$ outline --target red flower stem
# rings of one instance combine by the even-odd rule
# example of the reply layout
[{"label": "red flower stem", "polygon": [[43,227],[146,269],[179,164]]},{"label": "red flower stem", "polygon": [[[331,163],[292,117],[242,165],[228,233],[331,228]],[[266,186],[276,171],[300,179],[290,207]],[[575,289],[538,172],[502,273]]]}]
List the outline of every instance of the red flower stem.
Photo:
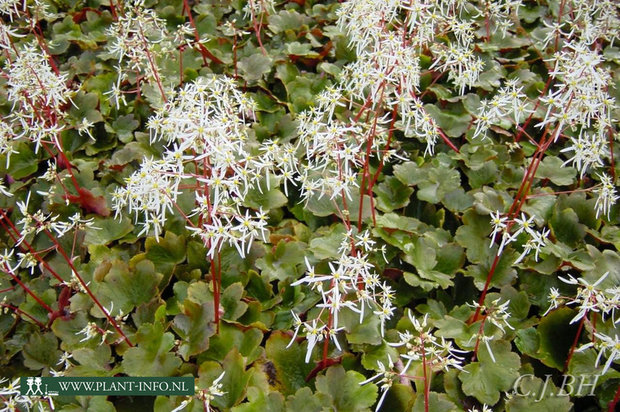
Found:
[{"label": "red flower stem", "polygon": [[14,281],[18,283],[23,290],[27,293],[38,303],[43,307],[50,313],[54,313],[54,310],[36,295],[31,289],[26,286],[12,270],[7,263],[4,263],[4,272],[8,274]]},{"label": "red flower stem", "polygon": [[477,307],[474,316],[470,320],[469,324],[476,322],[479,318],[481,309],[487,294],[490,284],[498,263],[500,259],[500,254],[496,252],[492,265],[487,276],[483,290],[479,299]]},{"label": "red flower stem", "polygon": [[[25,245],[29,253],[30,253],[60,282],[64,282],[64,279],[57,274],[49,265],[39,254],[27,241],[23,240],[20,245],[20,248],[25,251],[26,249],[21,245]],[[7,232],[16,243],[18,242],[19,238],[21,238],[21,234],[8,217],[4,211],[5,210],[0,210],[1,215],[0,218],[0,222]],[[15,236],[9,229],[9,226],[15,232]]]},{"label": "red flower stem", "polygon": [[579,324],[579,326],[576,334],[570,349],[566,360],[564,365],[563,374],[567,371],[575,350],[578,343],[579,338],[583,329],[585,322],[586,319],[588,315],[588,311],[586,311]]},{"label": "red flower stem", "polygon": [[541,100],[540,99],[545,95],[549,88],[553,79],[551,75],[547,80],[543,89],[535,104],[534,108],[528,117],[518,133],[515,138],[515,142],[519,142],[523,133],[524,133],[526,128],[527,128],[540,104]]},{"label": "red flower stem", "polygon": [[22,315],[27,317],[33,321],[35,323],[41,328],[45,328],[46,326],[31,315],[15,306],[8,304],[4,303],[0,303],[0,306],[10,309],[16,312],[17,315]]},{"label": "red flower stem", "polygon": [[613,400],[609,403],[608,412],[615,412],[616,410],[616,406],[620,400],[620,385],[617,389]]},{"label": "red flower stem", "polygon": [[164,102],[167,103],[167,100],[159,74],[157,67],[155,65],[152,55],[149,50],[147,41],[141,26],[140,27],[140,38],[142,41],[144,46],[144,50],[147,56],[148,61],[156,81],[159,90],[161,95]]},{"label": "red flower stem", "polygon": [[436,124],[435,127],[437,131],[442,139],[451,149],[457,153],[460,153],[459,149],[454,145],[441,129]]},{"label": "red flower stem", "polygon": [[424,388],[424,411],[427,412],[429,411],[429,405],[430,385],[429,378],[427,370],[427,363],[425,350],[424,343],[424,339],[422,339],[421,346],[422,357],[423,363]]},{"label": "red flower stem", "polygon": [[73,274],[78,280],[86,292],[96,305],[102,312],[114,328],[120,334],[130,347],[134,346],[122,330],[118,325],[114,318],[112,318],[108,312],[103,306],[92,292],[75,267],[72,261],[66,253],[56,238],[46,229],[44,232],[48,237],[56,246],[56,250],[61,254],[73,272]]},{"label": "red flower stem", "polygon": [[615,164],[613,147],[614,135],[614,131],[613,127],[610,126],[608,130],[609,130],[609,140],[610,162],[610,171],[612,178],[612,182],[615,184],[616,179]]},{"label": "red flower stem", "polygon": [[[360,196],[358,218],[357,226],[359,232],[361,231],[363,211],[363,203],[365,191],[365,184],[368,195],[372,198],[372,194],[370,185],[371,181],[369,173],[369,165],[372,146],[376,133],[376,129],[378,121],[378,116],[375,115],[371,131],[366,143],[366,155],[364,161],[362,176],[362,180],[360,186]],[[378,105],[382,105],[385,88],[385,82],[383,82],[381,86],[381,92]],[[375,220],[373,208],[373,223]]]},{"label": "red flower stem", "polygon": [[[471,361],[475,362],[477,358],[477,354],[483,333],[484,326],[487,318],[485,315],[482,319],[477,335],[476,343],[475,344]],[[479,303],[477,310],[478,314],[480,311],[481,307]]]}]

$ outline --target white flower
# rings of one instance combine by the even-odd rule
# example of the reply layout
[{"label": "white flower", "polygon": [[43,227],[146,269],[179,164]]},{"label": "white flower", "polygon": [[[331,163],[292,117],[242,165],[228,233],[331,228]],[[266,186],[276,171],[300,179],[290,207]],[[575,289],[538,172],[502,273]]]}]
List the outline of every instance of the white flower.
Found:
[{"label": "white flower", "polygon": [[616,193],[616,190],[612,182],[611,177],[604,173],[598,175],[601,181],[601,185],[594,190],[594,192],[597,196],[595,207],[597,219],[600,214],[606,215],[609,220],[610,208],[615,204],[619,197]]},{"label": "white flower", "polygon": [[312,321],[312,325],[305,324],[306,336],[308,343],[307,351],[305,358],[305,363],[308,363],[310,360],[314,346],[319,342],[323,340],[323,330],[325,327],[325,325],[317,327],[317,323],[316,319]]}]

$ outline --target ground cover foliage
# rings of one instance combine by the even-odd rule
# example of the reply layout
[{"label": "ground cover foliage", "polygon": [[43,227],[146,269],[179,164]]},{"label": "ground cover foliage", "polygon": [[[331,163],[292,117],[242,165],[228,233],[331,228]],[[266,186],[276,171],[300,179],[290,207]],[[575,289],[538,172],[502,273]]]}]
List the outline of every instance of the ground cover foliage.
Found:
[{"label": "ground cover foliage", "polygon": [[[613,410],[619,399],[620,228],[617,208],[619,9],[614,1],[304,0],[0,0],[0,60],[0,271],[0,410],[368,411],[526,411]],[[197,393],[192,397],[20,397],[17,376],[72,376],[195,376]],[[568,375],[577,378],[573,386],[563,386]],[[583,377],[592,385],[577,391]]]}]

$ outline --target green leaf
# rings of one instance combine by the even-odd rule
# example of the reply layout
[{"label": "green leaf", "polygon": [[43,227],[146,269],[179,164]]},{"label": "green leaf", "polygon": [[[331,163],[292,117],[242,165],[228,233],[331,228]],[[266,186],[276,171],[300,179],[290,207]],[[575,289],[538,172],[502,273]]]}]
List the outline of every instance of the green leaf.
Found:
[{"label": "green leaf", "polygon": [[416,193],[418,199],[432,203],[437,203],[441,201],[447,193],[451,192],[460,187],[460,175],[456,169],[452,167],[450,161],[444,157],[435,157],[431,163],[427,163],[420,167],[416,164],[412,162],[405,162],[394,167],[394,175],[403,183],[407,185],[418,185],[418,190]]},{"label": "green leaf", "polygon": [[445,393],[439,393],[431,391],[429,394],[428,408],[425,407],[425,400],[423,394],[419,393],[416,398],[412,412],[446,412],[459,411],[456,405],[448,399]]},{"label": "green leaf", "polygon": [[185,259],[186,249],[187,251],[185,237],[176,235],[170,231],[167,231],[164,237],[158,240],[154,238],[147,238],[145,244],[146,254],[146,258],[155,264],[160,272],[165,273],[171,273],[175,265],[182,263]]},{"label": "green leaf", "polygon": [[[15,179],[22,179],[36,172],[38,168],[38,156],[31,150],[29,146],[24,143],[20,143],[12,147],[17,152],[10,155],[10,164],[7,170],[7,174],[11,175]],[[0,170],[4,169],[5,162],[0,163]]]},{"label": "green leaf", "polygon": [[240,317],[246,312],[248,305],[241,300],[244,294],[244,287],[240,282],[236,282],[226,288],[221,297],[221,306],[224,310],[224,314],[222,315],[222,319],[233,321],[237,320]]},{"label": "green leaf", "polygon": [[[405,245],[403,260],[415,267],[419,276],[424,279],[432,282],[443,289],[453,285],[450,275],[441,272],[435,269],[438,264],[437,255],[439,246],[426,238],[418,238],[416,242]],[[408,272],[405,276],[405,280],[414,286],[418,286],[416,281]],[[451,247],[448,251],[453,250],[458,254],[463,255],[462,249],[455,245],[455,249]],[[447,252],[443,252],[445,253],[444,265],[451,266],[446,260],[450,259]],[[460,256],[458,259],[461,260]]]},{"label": "green leaf", "polygon": [[539,411],[568,412],[574,410],[569,396],[563,395],[559,395],[559,391],[552,381],[547,378],[551,375],[546,375],[546,381],[531,375],[527,374],[522,376],[515,382],[514,389],[516,393],[511,396],[506,405],[506,412],[529,412],[534,410]]},{"label": "green leaf", "polygon": [[220,325],[219,333],[210,337],[209,345],[208,349],[200,359],[204,357],[215,360],[223,359],[232,347],[238,348],[240,354],[248,359],[249,364],[259,357],[262,351],[260,347],[263,338],[263,334],[259,329],[251,328],[244,330],[237,326],[230,325],[223,322]]},{"label": "green leaf", "polygon": [[243,201],[244,206],[256,209],[262,208],[265,211],[281,207],[287,204],[288,199],[276,185],[272,183],[268,191],[264,186],[260,191],[258,187],[254,187],[249,190]]},{"label": "green leaf", "polygon": [[131,223],[129,218],[126,217],[120,221],[112,218],[106,218],[95,216],[92,227],[88,227],[85,229],[86,235],[84,239],[84,245],[106,245],[115,240],[121,239],[130,233],[131,233],[134,227]]},{"label": "green leaf", "polygon": [[268,17],[268,28],[275,34],[289,30],[294,31],[303,30],[303,26],[309,23],[311,19],[304,14],[301,14],[294,10],[280,10],[277,14],[273,14]]},{"label": "green leaf", "polygon": [[562,160],[555,156],[546,156],[540,164],[536,172],[536,178],[548,179],[558,186],[567,186],[574,183],[577,172],[577,170],[571,166],[563,165]]},{"label": "green leaf", "polygon": [[238,68],[243,78],[247,81],[252,83],[260,80],[263,76],[271,71],[272,63],[272,59],[268,56],[263,55],[260,51],[250,56],[240,59],[238,63]]},{"label": "green leaf", "polygon": [[466,132],[472,119],[471,115],[463,110],[462,106],[459,103],[459,105],[447,110],[442,110],[432,104],[426,104],[424,107],[427,112],[432,116],[438,126],[450,137],[459,137]]},{"label": "green leaf", "polygon": [[267,359],[265,366],[269,369],[274,369],[276,373],[271,373],[277,386],[284,395],[291,395],[307,385],[305,380],[314,367],[312,363],[305,363],[305,358],[307,343],[299,344],[295,342],[288,348],[287,347],[290,341],[290,337],[281,332],[273,332],[265,344],[265,352]]},{"label": "green leaf", "polygon": [[371,310],[366,310],[361,323],[359,314],[347,308],[340,310],[339,317],[339,323],[345,327],[347,341],[352,344],[364,344],[377,345],[381,344],[383,340],[380,331],[380,325],[381,323],[379,317],[373,314]]},{"label": "green leaf", "polygon": [[55,320],[52,325],[52,330],[57,337],[61,340],[61,348],[64,350],[71,350],[81,345],[81,340],[83,336],[78,334],[88,323],[85,312],[77,312],[71,319],[64,319],[60,317]]},{"label": "green leaf", "polygon": [[172,376],[177,373],[177,369],[182,363],[181,359],[169,351],[174,347],[174,334],[167,332],[164,333],[164,329],[161,323],[145,324],[141,325],[136,334],[135,341],[138,345],[129,349],[124,353],[122,364],[124,371],[130,376]]},{"label": "green leaf", "polygon": [[376,207],[383,212],[390,212],[396,209],[401,209],[409,204],[409,196],[413,193],[413,189],[402,184],[399,179],[393,176],[387,176],[384,181],[375,187],[373,191],[377,196],[377,200]]},{"label": "green leaf", "polygon": [[104,120],[100,112],[96,109],[99,104],[99,97],[97,93],[85,93],[80,90],[72,99],[75,105],[70,105],[69,114],[76,125],[80,124],[85,119],[93,123],[100,122]]},{"label": "green leaf", "polygon": [[492,405],[496,404],[500,398],[500,392],[507,391],[511,389],[515,381],[519,377],[520,357],[511,351],[509,342],[498,340],[494,340],[488,343],[493,353],[494,360],[491,356],[485,344],[481,344],[478,351],[478,355],[479,361],[471,363],[465,366],[463,371],[459,374],[459,378],[463,384],[462,389],[465,394],[476,397],[480,402]]},{"label": "green leaf", "polygon": [[[493,287],[501,287],[510,284],[517,276],[517,272],[513,266],[513,262],[517,259],[517,254],[511,249],[507,248],[502,253],[496,266],[492,276],[490,285]],[[495,254],[496,248],[490,249],[493,253],[489,253],[485,262],[481,264],[471,265],[466,269],[465,276],[473,277],[475,284],[478,289],[482,290],[495,260]]]},{"label": "green leaf", "polygon": [[249,402],[240,405],[231,409],[232,412],[258,412],[269,411],[278,412],[283,410],[284,404],[284,397],[279,392],[270,392],[266,393],[255,387],[249,387],[247,393]]},{"label": "green leaf", "polygon": [[290,279],[297,279],[306,270],[297,267],[304,263],[305,250],[307,249],[306,244],[302,242],[297,242],[293,241],[289,242],[282,240],[277,244],[273,253],[268,253],[263,258],[256,260],[256,266],[263,271],[261,275],[270,280],[275,279],[283,280]]},{"label": "green leaf", "polygon": [[365,377],[359,373],[351,370],[346,372],[342,365],[337,365],[329,368],[324,376],[318,376],[316,382],[317,392],[331,397],[334,410],[341,412],[350,412],[365,411],[375,402],[377,395],[377,386],[371,382],[364,385],[359,384],[365,380]]},{"label": "green leaf", "polygon": [[566,307],[562,307],[552,311],[541,320],[537,329],[539,337],[540,344],[537,357],[546,365],[560,370],[564,370],[564,364],[578,328],[578,322],[570,324],[576,313],[573,309]]},{"label": "green leaf", "polygon": [[309,248],[317,259],[325,259],[330,258],[337,259],[340,255],[338,249],[346,234],[346,227],[342,224],[335,224],[328,227],[322,227],[316,232],[316,236],[310,241]]},{"label": "green leaf", "polygon": [[[158,293],[158,285],[164,275],[155,271],[155,267],[153,263],[147,260],[143,260],[138,262],[133,269],[125,263],[119,260],[115,260],[97,289],[101,294],[107,297],[109,302],[113,302],[115,310],[119,310],[126,314],[130,312],[134,307],[150,301]],[[107,303],[105,307],[110,307]]]},{"label": "green leaf", "polygon": [[286,402],[286,411],[312,412],[319,412],[323,411],[323,408],[328,406],[323,399],[315,395],[309,387],[302,387],[293,395],[289,395]]},{"label": "green leaf", "polygon": [[221,410],[229,408],[236,405],[244,399],[246,395],[246,389],[251,376],[252,371],[245,371],[246,363],[237,348],[232,348],[222,362],[222,369],[226,372],[221,381],[222,387],[223,395],[214,399],[212,403]]},{"label": "green leaf", "polygon": [[58,349],[58,341],[55,335],[51,331],[43,334],[37,333],[32,334],[23,348],[22,353],[24,360],[24,365],[32,370],[38,370],[46,368],[55,369],[61,353]]},{"label": "green leaf", "polygon": [[183,313],[176,315],[173,322],[173,328],[182,340],[178,352],[186,362],[190,357],[198,354],[206,350],[209,346],[209,338],[215,334],[215,328],[213,324],[214,318],[214,306],[208,303],[200,304],[195,303],[189,300],[185,300],[183,304]]},{"label": "green leaf", "polygon": [[579,222],[579,218],[573,209],[568,208],[561,210],[559,208],[559,204],[556,203],[556,207],[553,215],[549,223],[554,237],[558,239],[558,240],[571,246],[575,246],[582,241],[585,236],[585,226]]},{"label": "green leaf", "polygon": [[140,125],[140,122],[136,120],[132,114],[127,115],[119,116],[112,122],[112,129],[118,136],[120,140],[124,143],[130,142],[133,138],[133,131],[137,129]]},{"label": "green leaf", "polygon": [[106,345],[100,345],[93,348],[84,347],[75,350],[71,352],[75,361],[79,363],[71,368],[71,374],[74,376],[82,376],[86,377],[93,376],[110,377],[115,375],[120,372],[120,368],[118,366],[112,367],[111,365],[112,359],[110,346]]},{"label": "green leaf", "polygon": [[290,55],[299,56],[303,56],[311,58],[318,57],[318,53],[312,50],[312,45],[308,43],[291,42],[286,44],[286,53]]},{"label": "green leaf", "polygon": [[73,412],[87,412],[91,411],[112,412],[116,411],[114,404],[106,399],[106,397],[98,396],[76,396],[76,401],[80,403],[78,404],[63,405],[62,411]]}]

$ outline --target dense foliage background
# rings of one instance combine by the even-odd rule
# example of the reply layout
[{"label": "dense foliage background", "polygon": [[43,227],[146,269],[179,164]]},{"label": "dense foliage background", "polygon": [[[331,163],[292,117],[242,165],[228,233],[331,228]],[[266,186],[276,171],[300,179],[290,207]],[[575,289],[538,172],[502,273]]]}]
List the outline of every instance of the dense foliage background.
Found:
[{"label": "dense foliage background", "polygon": [[[619,398],[620,215],[616,202],[619,45],[620,12],[615,1],[352,0],[347,2],[303,0],[0,0],[0,112],[0,379],[0,410],[107,410],[362,411],[377,408],[387,411],[505,410],[510,411],[613,410]],[[196,376],[195,397],[23,397],[16,392],[18,376],[119,376]],[[582,378],[595,386],[577,391]],[[565,387],[568,374],[577,380]]]}]

